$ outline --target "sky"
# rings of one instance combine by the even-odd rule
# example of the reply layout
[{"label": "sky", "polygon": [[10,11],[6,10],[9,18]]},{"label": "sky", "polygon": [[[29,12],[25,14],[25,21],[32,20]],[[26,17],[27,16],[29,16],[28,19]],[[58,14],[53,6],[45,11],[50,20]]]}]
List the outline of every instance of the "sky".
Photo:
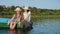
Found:
[{"label": "sky", "polygon": [[60,0],[0,0],[0,5],[10,6],[14,5],[15,6],[28,6],[40,8],[45,9],[60,9]]}]

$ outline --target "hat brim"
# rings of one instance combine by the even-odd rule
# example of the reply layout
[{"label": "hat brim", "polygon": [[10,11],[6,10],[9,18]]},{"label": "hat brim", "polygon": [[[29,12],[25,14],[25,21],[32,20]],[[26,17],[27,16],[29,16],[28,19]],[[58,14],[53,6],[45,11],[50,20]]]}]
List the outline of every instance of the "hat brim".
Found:
[{"label": "hat brim", "polygon": [[31,10],[29,9],[23,8],[23,9],[27,10]]},{"label": "hat brim", "polygon": [[20,11],[21,13],[21,10],[13,10],[16,11]]}]

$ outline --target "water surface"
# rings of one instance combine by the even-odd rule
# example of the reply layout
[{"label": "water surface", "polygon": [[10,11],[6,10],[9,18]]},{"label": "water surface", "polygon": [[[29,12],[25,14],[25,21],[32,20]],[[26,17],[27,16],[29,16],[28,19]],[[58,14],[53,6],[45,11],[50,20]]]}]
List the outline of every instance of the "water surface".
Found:
[{"label": "water surface", "polygon": [[[29,31],[25,30],[26,31],[20,30],[18,30],[14,29],[16,30],[4,29],[0,30],[0,34],[60,34],[60,19],[39,19],[41,20],[33,21],[33,29]],[[1,17],[0,19],[0,23],[1,22],[5,21],[6,22],[10,19],[6,18],[8,19],[4,19],[1,21]]]}]

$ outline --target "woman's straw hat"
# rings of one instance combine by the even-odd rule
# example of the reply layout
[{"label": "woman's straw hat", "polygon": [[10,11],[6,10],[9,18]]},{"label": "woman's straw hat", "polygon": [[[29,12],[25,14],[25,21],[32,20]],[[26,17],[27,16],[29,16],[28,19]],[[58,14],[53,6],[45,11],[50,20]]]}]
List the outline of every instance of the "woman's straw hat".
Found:
[{"label": "woman's straw hat", "polygon": [[22,9],[29,10],[29,8],[27,7],[25,7]]},{"label": "woman's straw hat", "polygon": [[20,11],[22,10],[18,7],[14,10],[16,11]]}]

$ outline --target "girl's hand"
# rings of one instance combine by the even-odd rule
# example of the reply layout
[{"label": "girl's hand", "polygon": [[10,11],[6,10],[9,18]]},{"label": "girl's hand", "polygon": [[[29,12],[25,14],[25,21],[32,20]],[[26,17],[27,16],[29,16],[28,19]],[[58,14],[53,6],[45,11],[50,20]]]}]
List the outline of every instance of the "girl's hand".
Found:
[{"label": "girl's hand", "polygon": [[12,18],[9,22],[8,20],[8,26],[12,20]]},{"label": "girl's hand", "polygon": [[8,26],[10,23],[11,22],[8,22]]},{"label": "girl's hand", "polygon": [[8,25],[9,25],[11,21],[8,21]]},{"label": "girl's hand", "polygon": [[10,24],[9,22],[8,25]]}]

